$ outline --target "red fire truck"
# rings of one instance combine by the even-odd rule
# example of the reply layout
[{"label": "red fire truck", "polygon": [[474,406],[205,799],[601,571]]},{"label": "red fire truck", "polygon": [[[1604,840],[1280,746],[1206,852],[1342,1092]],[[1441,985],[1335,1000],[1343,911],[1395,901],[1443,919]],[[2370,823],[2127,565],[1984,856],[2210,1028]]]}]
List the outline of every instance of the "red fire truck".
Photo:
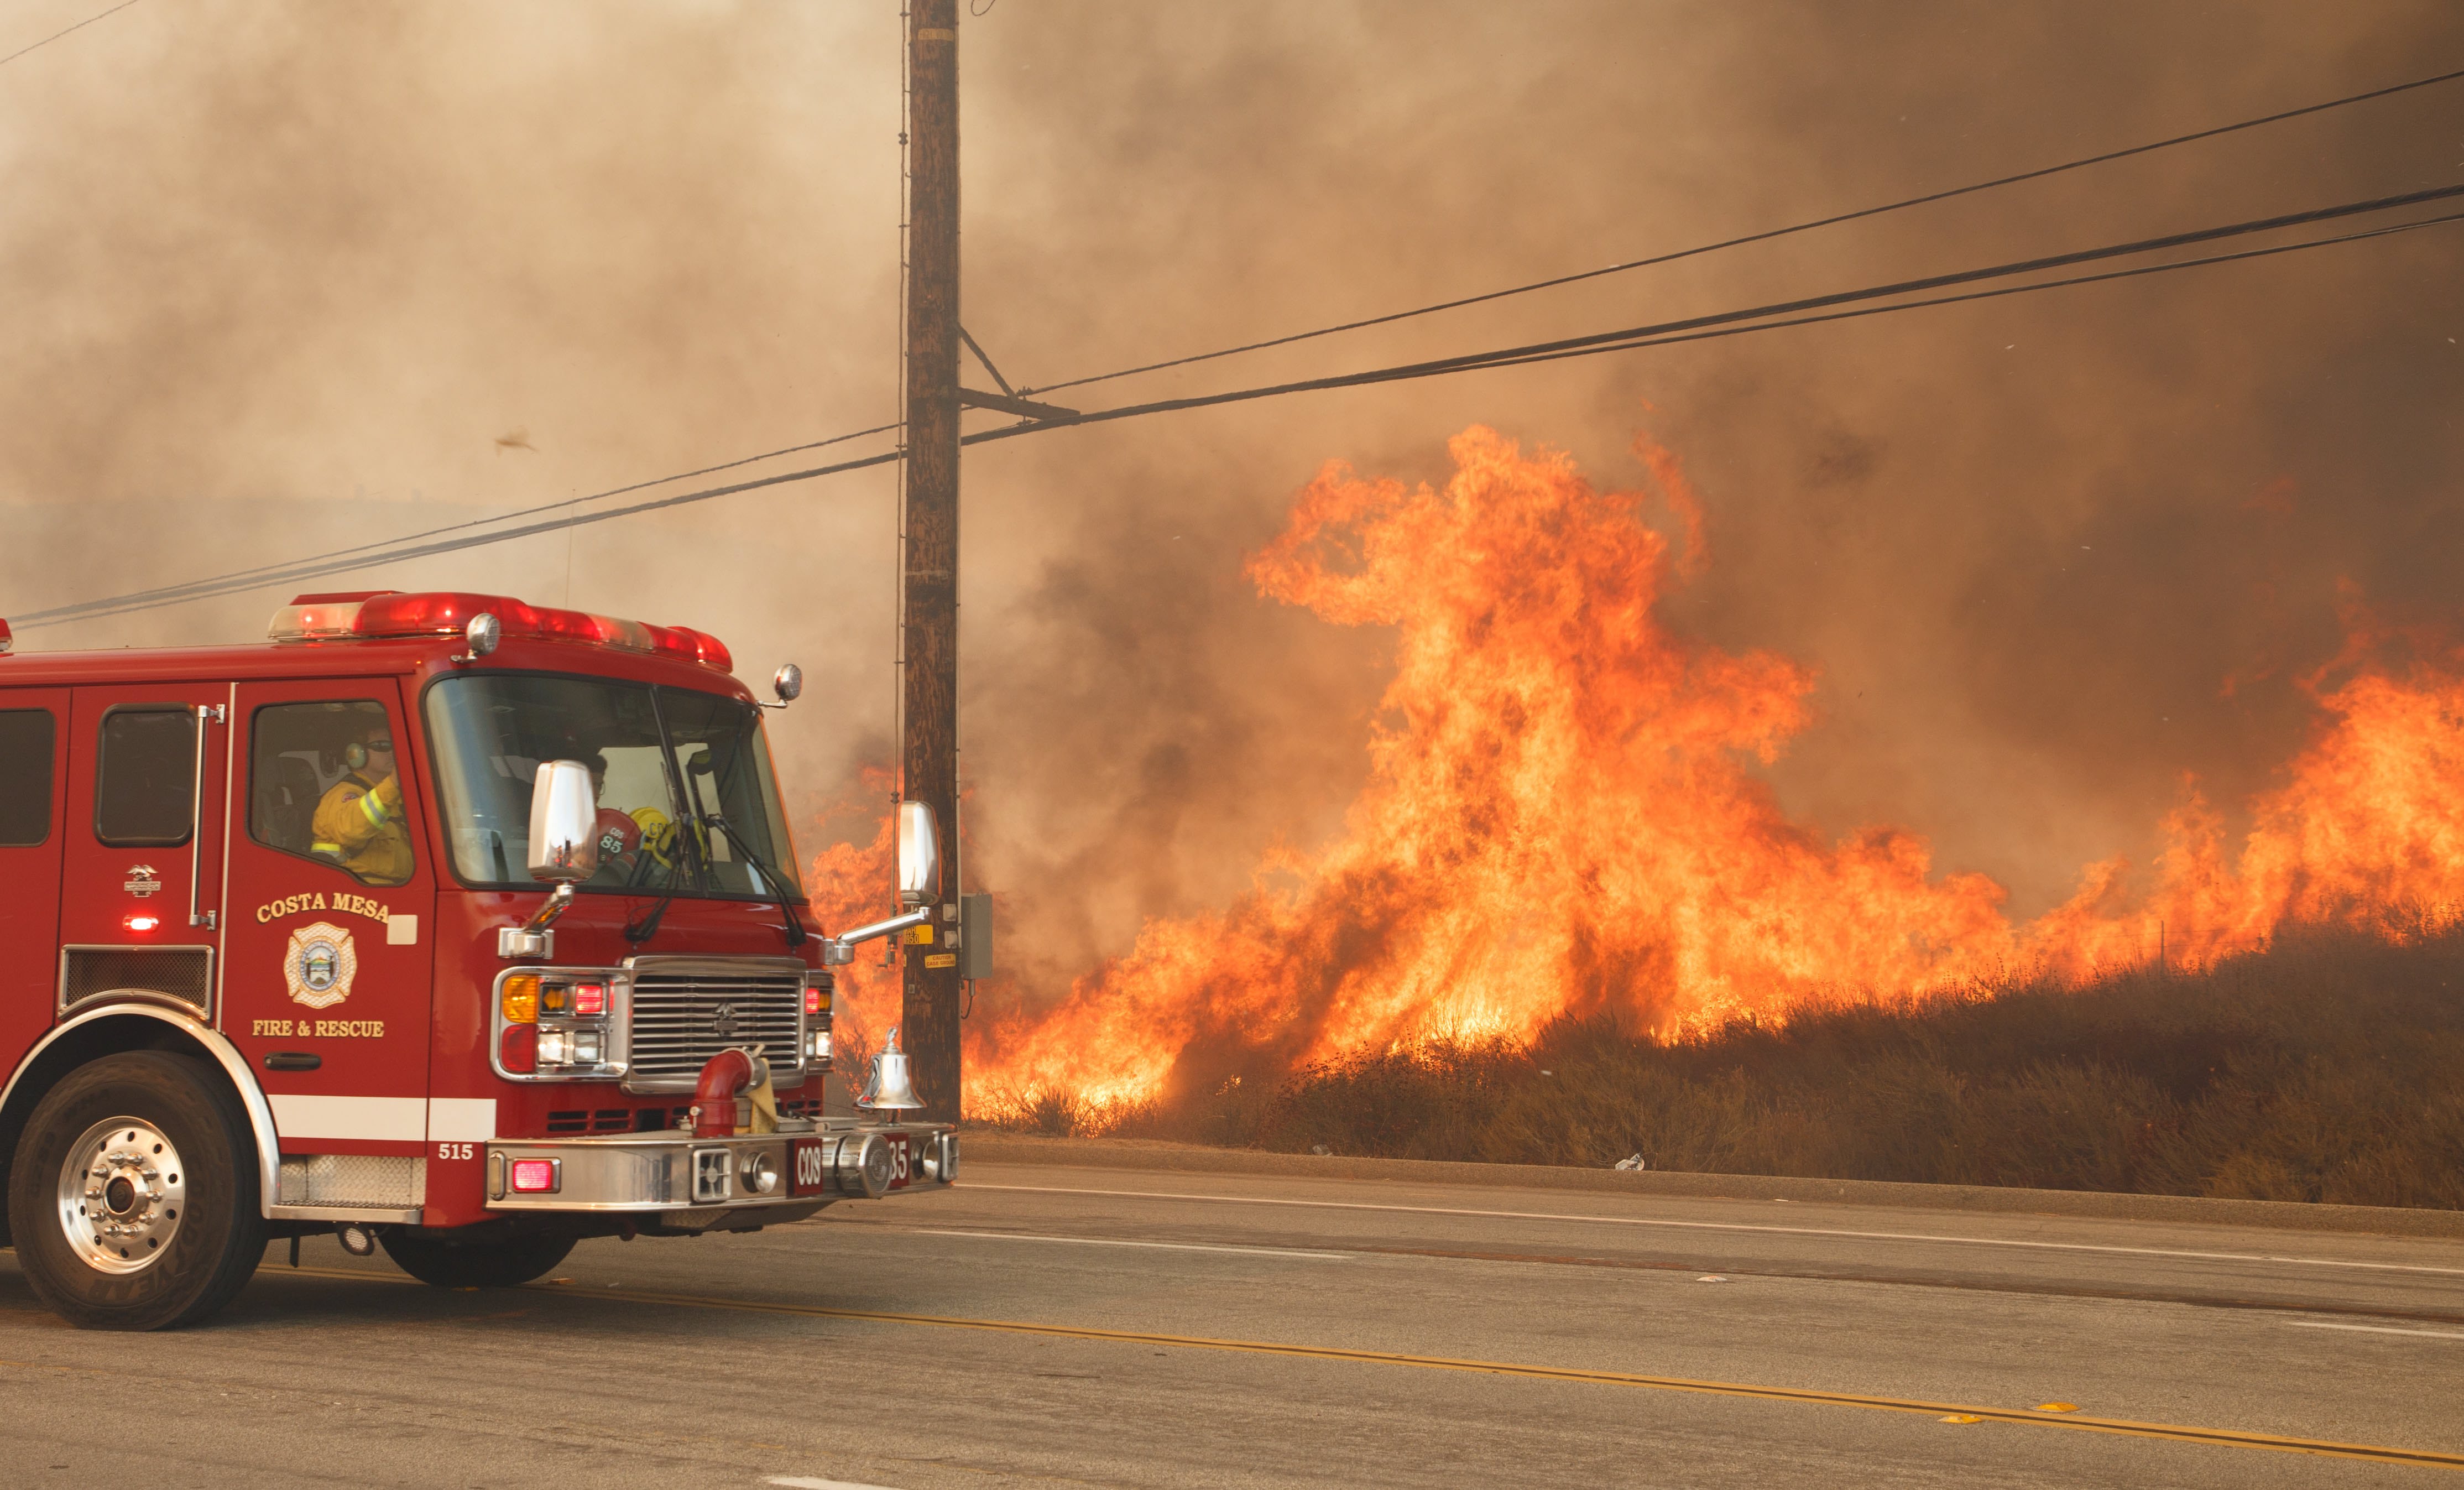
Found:
[{"label": "red fire truck", "polygon": [[582,1237],[742,1231],[800,1218],[838,1200],[950,1184],[958,1159],[954,1130],[917,1122],[895,1043],[876,1060],[861,1117],[825,1113],[834,966],[859,942],[930,923],[940,908],[929,809],[901,809],[901,913],[829,939],[810,920],[761,723],[801,689],[792,666],[757,701],[714,636],[486,595],[383,592],[303,596],[276,613],[266,646],[15,655],[0,623],[0,1130],[9,1237],[36,1296],[77,1325],[143,1329],[201,1321],[238,1292],[274,1238],[329,1232],[438,1286],[510,1285],[542,1276]]}]

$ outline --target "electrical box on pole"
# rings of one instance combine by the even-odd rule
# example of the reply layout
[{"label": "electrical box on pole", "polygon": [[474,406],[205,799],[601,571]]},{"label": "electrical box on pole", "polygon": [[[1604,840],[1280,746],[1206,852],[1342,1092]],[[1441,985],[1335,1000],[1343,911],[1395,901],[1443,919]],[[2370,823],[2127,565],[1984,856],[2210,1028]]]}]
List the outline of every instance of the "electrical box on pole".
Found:
[{"label": "electrical box on pole", "polygon": [[939,936],[906,945],[901,1027],[917,1094],[935,1119],[956,1121],[960,1102],[958,952],[946,933],[957,928],[960,859],[957,788],[957,602],[959,434],[959,235],[957,0],[910,0],[907,155],[910,199],[907,242],[904,542],[902,795],[934,808],[945,878],[932,925]]},{"label": "electrical box on pole", "polygon": [[993,976],[993,898],[989,894],[972,893],[959,896],[960,907],[959,976],[968,983]]}]

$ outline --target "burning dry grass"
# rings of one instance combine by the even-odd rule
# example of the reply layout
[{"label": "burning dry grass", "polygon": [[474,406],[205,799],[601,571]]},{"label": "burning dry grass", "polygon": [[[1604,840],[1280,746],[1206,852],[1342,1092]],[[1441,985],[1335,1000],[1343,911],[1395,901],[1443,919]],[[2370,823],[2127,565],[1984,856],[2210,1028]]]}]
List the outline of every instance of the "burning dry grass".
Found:
[{"label": "burning dry grass", "polygon": [[982,1113],[1002,1125],[1050,1133],[1105,1133],[1294,1151],[1601,1167],[1638,1153],[1655,1169],[2053,1188],[2393,1206],[2464,1208],[2464,934],[2451,925],[2398,945],[2352,932],[2307,932],[2195,973],[2135,969],[2075,987],[2051,981],[1970,988],[1914,1007],[1832,1002],[1777,1023],[1739,1021],[1672,1043],[1656,1043],[1602,1019],[1559,1019],[1528,1044],[1506,1040],[1360,1055],[1306,1067],[1276,1087],[1233,1085],[1184,1102],[1099,1108],[1058,1091]]},{"label": "burning dry grass", "polygon": [[[1586,1116],[1543,1122],[1504,1098],[1456,1133],[1427,1122],[1412,1131],[1517,1156],[1634,1145],[1657,1161],[1783,1164],[1851,1117],[1802,1095],[1713,1079],[1732,1050],[1767,1064],[1800,1045],[1901,1028],[1878,1008],[1804,1019],[1841,988],[1872,990],[1874,1002],[1926,1009],[1910,1030],[1956,1024],[1941,990],[2024,990],[1999,969],[2027,966],[2074,984],[2159,953],[2202,967],[2299,925],[2343,925],[2407,942],[2409,905],[2464,903],[2464,645],[2451,623],[2393,624],[2351,604],[2345,652],[2303,680],[2317,713],[2311,740],[2248,808],[2243,833],[2192,784],[2165,822],[2166,851],[2138,871],[2118,856],[2087,866],[2071,900],[2025,923],[2008,916],[2005,888],[1979,873],[1937,873],[1925,839],[1905,829],[1872,825],[1837,837],[1790,813],[1759,769],[1814,718],[1815,670],[1772,652],[1732,652],[1673,625],[1661,603],[1703,561],[1696,503],[1672,454],[1642,441],[1654,493],[1601,491],[1568,457],[1474,427],[1450,442],[1456,471],[1442,486],[1364,478],[1332,465],[1296,498],[1288,524],[1247,566],[1261,592],[1338,625],[1392,628],[1395,670],[1367,745],[1371,771],[1337,837],[1317,849],[1271,854],[1251,890],[1217,913],[1147,920],[1132,947],[1074,980],[1067,994],[998,1002],[970,1030],[971,1101],[1012,1089],[1071,1091],[1106,1108],[1153,1101],[1187,1112],[1194,1095],[1309,1068],[1333,1087],[1411,1088],[1424,1071],[1448,1094],[1484,1090],[1503,1051],[1571,1062],[1549,1081],[1571,1092],[1593,1068],[1617,1072],[1616,1092],[1668,1089],[1673,1112],[1743,1104],[1699,1141],[1640,1129],[1607,1098],[1538,1105]],[[2002,1123],[1984,1088],[2025,1063],[1940,1065],[1920,1041],[1903,1051],[1897,1109]],[[1710,1027],[1675,1055],[1613,1058],[1617,1029],[1666,1036]],[[2125,1104],[2162,1124],[2188,1097],[2175,1081]],[[1682,546],[1642,520],[1655,500],[1676,512]],[[1756,1150],[1741,1133],[1811,1126]]]}]

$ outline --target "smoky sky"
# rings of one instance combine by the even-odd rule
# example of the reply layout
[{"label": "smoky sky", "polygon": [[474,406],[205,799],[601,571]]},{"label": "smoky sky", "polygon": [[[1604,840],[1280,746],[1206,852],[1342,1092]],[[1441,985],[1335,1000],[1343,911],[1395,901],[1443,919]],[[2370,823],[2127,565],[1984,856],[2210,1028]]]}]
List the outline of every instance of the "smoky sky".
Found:
[{"label": "smoky sky", "polygon": [[[2061,897],[2086,860],[2148,853],[2189,773],[2229,814],[2308,738],[2302,678],[2337,653],[2340,603],[2438,615],[2454,608],[2464,238],[2441,230],[2267,261],[1677,347],[1063,432],[974,450],[964,467],[962,746],[973,882],[1005,897],[1001,959],[1034,998],[1126,945],[1143,917],[1200,912],[1247,888],[1271,845],[1323,842],[1362,779],[1389,641],[1258,599],[1240,567],[1323,461],[1413,480],[1443,478],[1445,437],[1473,422],[1573,454],[1598,484],[1644,490],[1639,431],[1676,453],[1705,503],[1709,565],[1669,602],[1674,623],[1729,648],[1771,648],[1818,669],[1817,722],[1769,772],[1790,810],[1834,834],[1887,821],[1930,837],[1938,868],[1992,874],[2025,915]],[[286,7],[149,0],[0,70],[0,284],[11,339],[0,385],[0,615],[479,516],[878,423],[895,415],[899,86],[894,3]],[[1754,231],[2463,66],[2464,18],[2439,4],[1218,4],[1166,7],[1002,0],[961,23],[964,320],[1013,384],[1037,385]],[[1238,360],[1051,396],[1094,407],[1652,321],[2454,182],[2464,177],[2464,89],[2447,87],[1855,226]],[[809,850],[863,822],[858,770],[889,755],[895,483],[879,472],[319,583],[495,589],[718,632],[749,678],[793,656],[814,686],[776,725]],[[31,647],[247,638],[287,594],[271,592],[28,634]],[[47,0],[11,11],[0,53],[82,17],[87,7]]]}]

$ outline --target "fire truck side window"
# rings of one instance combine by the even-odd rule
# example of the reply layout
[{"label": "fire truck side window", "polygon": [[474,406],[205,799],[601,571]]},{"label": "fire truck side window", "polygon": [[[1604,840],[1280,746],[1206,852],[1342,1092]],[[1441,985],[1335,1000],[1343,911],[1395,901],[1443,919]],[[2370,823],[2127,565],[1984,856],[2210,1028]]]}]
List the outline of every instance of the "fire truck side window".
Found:
[{"label": "fire truck side window", "polygon": [[54,778],[55,719],[47,709],[0,710],[0,847],[34,846],[48,840]]},{"label": "fire truck side window", "polygon": [[95,818],[97,839],[108,846],[149,847],[185,845],[193,830],[197,737],[194,716],[183,705],[144,705],[114,709],[103,717],[99,734]]},{"label": "fire truck side window", "polygon": [[370,884],[402,884],[409,879],[413,862],[395,770],[393,732],[385,705],[369,700],[275,704],[255,710],[250,735],[249,830],[251,838],[267,848],[333,865]]}]

